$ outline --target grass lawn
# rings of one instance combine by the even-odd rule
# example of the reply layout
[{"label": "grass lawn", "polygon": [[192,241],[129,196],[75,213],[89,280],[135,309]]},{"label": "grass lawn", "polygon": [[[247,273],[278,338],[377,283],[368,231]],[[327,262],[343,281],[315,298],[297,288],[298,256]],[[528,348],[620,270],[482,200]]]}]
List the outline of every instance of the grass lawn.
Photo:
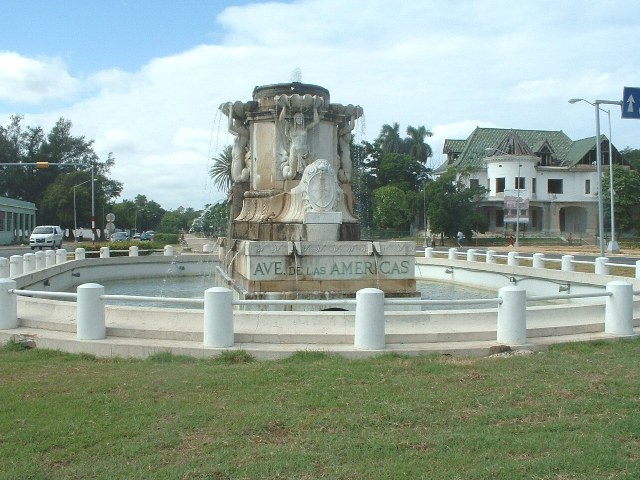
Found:
[{"label": "grass lawn", "polygon": [[138,479],[488,479],[640,479],[640,340],[557,345],[544,353],[504,358],[477,358],[438,356],[408,358],[390,355],[360,361],[304,352],[284,361],[254,362],[242,352],[202,361],[162,354],[148,360],[107,360],[43,350],[23,350],[11,343],[0,349],[0,479]]}]

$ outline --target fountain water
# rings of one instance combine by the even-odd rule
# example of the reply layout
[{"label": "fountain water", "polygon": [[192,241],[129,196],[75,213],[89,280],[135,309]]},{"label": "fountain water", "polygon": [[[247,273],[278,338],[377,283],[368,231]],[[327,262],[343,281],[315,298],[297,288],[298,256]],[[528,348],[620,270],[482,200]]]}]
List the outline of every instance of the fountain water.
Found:
[{"label": "fountain water", "polygon": [[331,103],[329,91],[321,86],[293,82],[255,87],[251,102],[226,102],[219,107],[228,118],[229,131],[235,136],[232,161],[231,218],[229,236],[224,242],[222,258],[233,258],[227,265],[227,275],[240,298],[323,298],[328,290],[335,297],[353,297],[358,289],[377,286],[391,297],[418,297],[414,276],[415,242],[377,242],[375,247],[369,242],[360,241],[360,222],[356,214],[351,182],[358,159],[351,159],[352,132],[364,112],[360,106]]}]

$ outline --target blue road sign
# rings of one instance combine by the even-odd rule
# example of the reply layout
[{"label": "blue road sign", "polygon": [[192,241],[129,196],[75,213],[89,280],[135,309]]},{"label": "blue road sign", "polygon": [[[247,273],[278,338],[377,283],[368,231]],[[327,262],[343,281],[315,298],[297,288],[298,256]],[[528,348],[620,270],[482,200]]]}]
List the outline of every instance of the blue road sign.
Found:
[{"label": "blue road sign", "polygon": [[622,118],[640,119],[640,87],[624,87],[623,92]]}]

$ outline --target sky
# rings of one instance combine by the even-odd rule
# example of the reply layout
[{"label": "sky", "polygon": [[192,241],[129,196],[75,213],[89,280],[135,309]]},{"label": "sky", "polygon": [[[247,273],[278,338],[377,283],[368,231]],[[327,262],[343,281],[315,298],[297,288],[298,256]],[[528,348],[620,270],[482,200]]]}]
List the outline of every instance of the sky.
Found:
[{"label": "sky", "polygon": [[[444,139],[464,139],[477,127],[561,130],[574,140],[595,135],[595,108],[585,102],[568,104],[570,98],[621,101],[624,87],[640,87],[640,22],[636,0],[583,1],[575,0],[405,0],[396,3],[385,0],[294,0],[290,1],[192,0],[0,0],[0,124],[6,125],[13,114],[24,115],[23,125],[40,126],[48,132],[60,117],[72,121],[72,135],[94,140],[94,149],[102,160],[112,153],[116,161],[110,177],[125,184],[120,199],[133,199],[139,193],[170,210],[183,206],[198,210],[227,198],[207,175],[215,157],[234,139],[217,107],[228,101],[250,101],[255,86],[290,82],[299,70],[302,82],[327,87],[334,103],[361,105],[366,115],[357,128],[356,140],[374,140],[383,124],[399,123],[403,134],[408,126],[424,126],[434,134],[427,141],[435,152],[429,166],[436,167],[443,161]],[[620,106],[602,106],[610,110],[612,139],[617,148],[640,148],[640,120],[620,119]],[[608,116],[601,114],[602,133],[609,136]]]}]

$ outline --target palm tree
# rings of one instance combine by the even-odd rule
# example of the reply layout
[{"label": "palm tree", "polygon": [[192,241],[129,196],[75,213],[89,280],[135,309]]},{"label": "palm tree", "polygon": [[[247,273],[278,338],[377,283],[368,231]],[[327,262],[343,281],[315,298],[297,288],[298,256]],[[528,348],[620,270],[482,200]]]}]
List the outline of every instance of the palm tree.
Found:
[{"label": "palm tree", "polygon": [[378,138],[380,142],[382,151],[384,153],[400,153],[402,148],[402,140],[399,131],[400,127],[398,123],[394,121],[393,125],[385,124],[382,126],[380,134]]},{"label": "palm tree", "polygon": [[214,185],[220,190],[228,192],[232,184],[231,175],[232,153],[232,146],[230,145],[224,147],[221,153],[214,159],[214,163],[209,172],[210,177],[214,180]]},{"label": "palm tree", "polygon": [[433,153],[431,147],[424,141],[426,137],[430,137],[434,134],[423,126],[416,127],[408,126],[406,132],[408,136],[405,140],[408,146],[408,153],[416,160],[424,164],[426,163],[427,159],[431,157]]}]

